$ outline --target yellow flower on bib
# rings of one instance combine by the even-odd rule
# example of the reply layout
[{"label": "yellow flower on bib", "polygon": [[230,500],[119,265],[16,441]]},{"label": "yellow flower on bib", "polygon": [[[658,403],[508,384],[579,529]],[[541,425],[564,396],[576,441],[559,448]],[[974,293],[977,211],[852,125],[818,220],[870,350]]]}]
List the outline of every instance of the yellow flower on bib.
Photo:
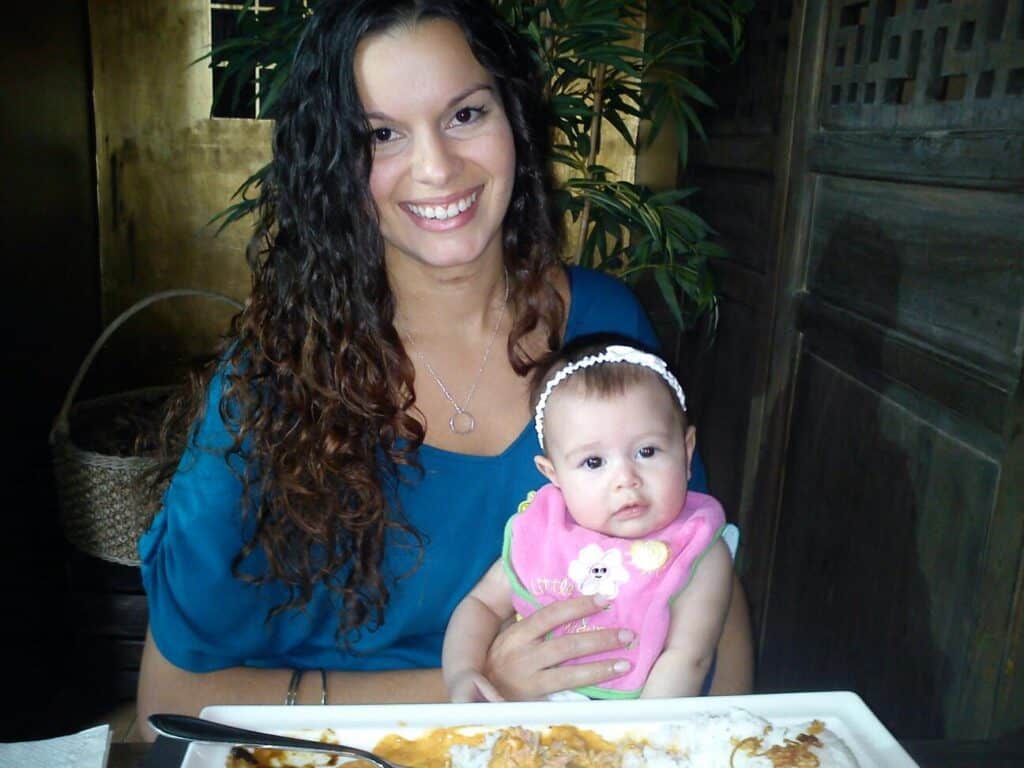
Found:
[{"label": "yellow flower on bib", "polygon": [[536,490],[530,490],[525,499],[519,503],[517,509],[517,513],[522,513],[532,502],[536,494]]},{"label": "yellow flower on bib", "polygon": [[630,547],[630,558],[632,565],[642,572],[653,572],[665,565],[669,556],[669,548],[665,543],[659,540],[640,540],[632,543]]}]

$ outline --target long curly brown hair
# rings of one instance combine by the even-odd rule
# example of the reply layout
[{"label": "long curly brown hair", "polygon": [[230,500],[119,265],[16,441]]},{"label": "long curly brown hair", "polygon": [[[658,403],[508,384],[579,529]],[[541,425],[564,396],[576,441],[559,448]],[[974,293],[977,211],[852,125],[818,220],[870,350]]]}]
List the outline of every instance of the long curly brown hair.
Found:
[{"label": "long curly brown hair", "polygon": [[448,19],[460,26],[476,58],[494,76],[515,138],[516,166],[512,198],[503,225],[503,243],[514,321],[506,349],[511,366],[523,376],[534,363],[522,341],[539,328],[550,350],[557,347],[566,308],[549,278],[561,248],[560,217],[554,209],[548,155],[550,125],[542,95],[544,86],[527,43],[482,0],[329,0],[318,4],[298,46],[289,80],[278,102],[271,174],[261,193],[262,232],[248,256],[255,276],[251,296],[233,323],[220,356],[195,374],[167,413],[163,433],[165,480],[201,412],[209,379],[221,369],[226,381],[219,411],[235,437],[231,453],[242,456],[245,467],[240,514],[247,516],[253,532],[232,563],[236,577],[241,578],[240,565],[254,550],[262,549],[269,567],[255,582],[278,582],[288,587],[288,600],[269,609],[267,617],[306,605],[321,583],[341,597],[338,635],[346,645],[350,631],[382,624],[390,592],[380,572],[386,535],[394,528],[422,540],[394,506],[399,465],[415,465],[425,429],[409,412],[415,407],[414,369],[394,326],[395,302],[384,267],[382,237],[368,182],[372,158],[369,126],[356,92],[352,61],[358,42],[366,35],[427,19]]}]

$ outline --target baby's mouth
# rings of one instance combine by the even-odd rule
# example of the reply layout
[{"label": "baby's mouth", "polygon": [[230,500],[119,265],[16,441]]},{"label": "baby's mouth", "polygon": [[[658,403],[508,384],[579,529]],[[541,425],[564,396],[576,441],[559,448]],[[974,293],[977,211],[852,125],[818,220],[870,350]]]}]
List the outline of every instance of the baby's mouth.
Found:
[{"label": "baby's mouth", "polygon": [[643,514],[647,510],[647,505],[640,502],[635,502],[623,505],[617,509],[614,516],[620,519],[629,519]]}]

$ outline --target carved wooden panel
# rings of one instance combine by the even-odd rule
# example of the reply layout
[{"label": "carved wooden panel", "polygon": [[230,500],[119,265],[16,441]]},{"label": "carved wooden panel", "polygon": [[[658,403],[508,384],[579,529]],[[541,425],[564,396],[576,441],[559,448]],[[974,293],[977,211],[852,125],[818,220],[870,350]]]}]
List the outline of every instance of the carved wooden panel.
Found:
[{"label": "carved wooden panel", "polygon": [[990,520],[1000,471],[998,460],[975,448],[957,430],[936,427],[934,406],[896,388],[867,386],[863,372],[842,370],[819,356],[813,346],[801,359],[795,397],[800,406],[794,414],[785,493],[779,522],[767,636],[761,660],[761,680],[764,690],[812,690],[845,689],[857,691],[889,728],[902,737],[938,737],[974,702],[965,701],[970,669],[966,663],[978,626],[976,591],[983,575]]},{"label": "carved wooden panel", "polygon": [[841,0],[831,3],[820,106],[821,122],[825,127],[839,129],[878,128],[926,128],[931,129],[1003,127],[1024,120],[1024,3],[1007,0]]},{"label": "carved wooden panel", "polygon": [[807,288],[818,296],[948,354],[974,364],[1011,386],[1016,380],[1024,350],[1024,236],[1020,233],[1024,214],[1024,195],[974,190],[960,190],[824,176],[818,180],[811,232]]},{"label": "carved wooden panel", "polygon": [[771,535],[770,585],[762,618],[758,679],[761,690],[854,689],[900,737],[984,738],[1024,726],[1021,663],[1024,463],[1024,193],[1024,1],[1010,0],[832,0],[799,4],[792,28],[794,57],[781,135],[790,127],[790,173],[776,267],[782,289],[775,318],[766,411],[769,415],[753,498],[769,500],[746,519],[772,518],[772,528],[747,526],[747,544]]}]

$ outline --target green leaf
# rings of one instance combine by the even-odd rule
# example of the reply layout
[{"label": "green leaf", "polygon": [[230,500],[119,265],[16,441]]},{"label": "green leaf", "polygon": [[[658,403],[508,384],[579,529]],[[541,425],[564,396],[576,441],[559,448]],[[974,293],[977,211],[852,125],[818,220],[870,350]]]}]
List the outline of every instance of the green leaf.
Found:
[{"label": "green leaf", "polygon": [[[716,104],[707,93],[696,85],[690,80],[682,76],[676,76],[672,78],[672,88],[680,95],[684,95],[706,106],[712,107]],[[676,97],[681,103],[682,100]]]},{"label": "green leaf", "polygon": [[680,189],[674,189],[654,194],[648,200],[649,204],[656,206],[667,206],[676,204],[698,192],[697,188],[682,188]]},{"label": "green leaf", "polygon": [[619,134],[627,143],[631,147],[635,147],[635,140],[630,129],[624,122],[620,112],[612,110],[603,113],[604,118],[614,127]]},{"label": "green leaf", "polygon": [[677,324],[682,328],[686,327],[682,314],[678,299],[670,278],[666,269],[655,269],[652,274],[664,300]]},{"label": "green leaf", "polygon": [[246,179],[232,195],[232,198],[243,196],[247,193],[250,187],[259,187],[268,176],[271,168],[271,164],[267,163]]},{"label": "green leaf", "polygon": [[243,219],[256,212],[258,207],[258,201],[249,199],[251,200],[244,200],[230,206],[214,215],[206,224],[212,224],[220,220],[220,224],[215,232],[217,236],[227,227],[231,224]]},{"label": "green leaf", "polygon": [[727,250],[721,246],[715,243],[708,241],[697,244],[697,248],[706,259],[724,259],[728,258],[729,254]]},{"label": "green leaf", "polygon": [[265,95],[261,93],[259,118],[268,118],[272,113],[272,109],[280,94],[286,81],[286,77],[275,77],[270,81],[270,85]]}]

